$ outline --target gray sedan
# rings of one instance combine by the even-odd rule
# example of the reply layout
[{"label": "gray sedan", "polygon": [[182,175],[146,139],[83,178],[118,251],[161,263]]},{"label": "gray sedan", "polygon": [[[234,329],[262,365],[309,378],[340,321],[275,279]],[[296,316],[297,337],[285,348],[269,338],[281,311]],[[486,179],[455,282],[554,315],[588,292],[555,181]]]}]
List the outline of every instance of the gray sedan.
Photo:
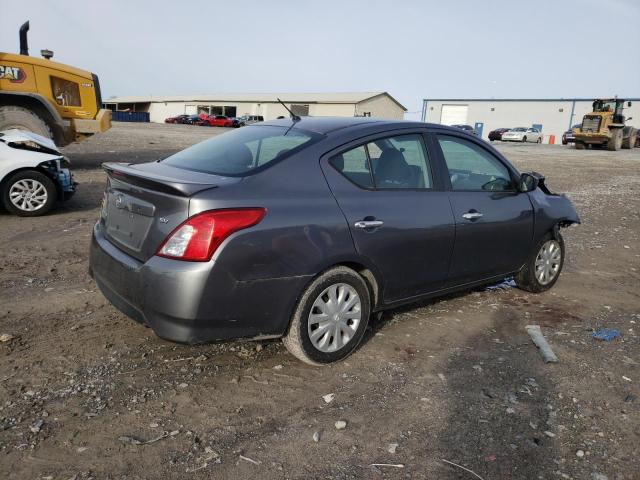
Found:
[{"label": "gray sedan", "polygon": [[325,364],[344,358],[358,346],[373,312],[514,276],[518,286],[532,292],[544,292],[557,282],[566,253],[560,229],[580,220],[567,197],[549,192],[540,173],[520,173],[492,146],[459,130],[438,125],[366,118],[309,118],[264,122],[220,135],[157,162],[141,164],[105,163],[108,179],[100,218],[93,230],[89,268],[101,291],[115,306],[134,319],[151,327],[161,337],[178,342],[193,343],[240,338],[282,338],[292,354],[310,364]]}]

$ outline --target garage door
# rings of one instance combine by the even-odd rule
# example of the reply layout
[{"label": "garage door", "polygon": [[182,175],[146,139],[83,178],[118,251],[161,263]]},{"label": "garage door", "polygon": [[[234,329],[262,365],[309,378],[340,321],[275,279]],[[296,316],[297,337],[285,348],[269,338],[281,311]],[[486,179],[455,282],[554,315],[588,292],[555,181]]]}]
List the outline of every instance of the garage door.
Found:
[{"label": "garage door", "polygon": [[468,105],[442,105],[441,114],[440,124],[447,125],[451,125],[466,124],[467,122]]}]

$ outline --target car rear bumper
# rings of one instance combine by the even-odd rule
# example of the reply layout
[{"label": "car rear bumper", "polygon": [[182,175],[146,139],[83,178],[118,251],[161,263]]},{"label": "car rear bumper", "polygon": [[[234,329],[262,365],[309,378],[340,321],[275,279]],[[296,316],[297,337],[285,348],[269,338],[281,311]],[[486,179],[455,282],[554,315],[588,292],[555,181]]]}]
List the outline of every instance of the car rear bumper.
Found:
[{"label": "car rear bumper", "polygon": [[247,281],[238,281],[228,272],[210,262],[183,262],[155,256],[143,263],[121,251],[108,241],[96,225],[93,232],[90,251],[90,273],[103,294],[112,304],[129,317],[152,328],[159,337],[176,342],[189,344],[240,338],[268,338],[282,336],[285,331],[298,294],[311,277],[288,277]]}]

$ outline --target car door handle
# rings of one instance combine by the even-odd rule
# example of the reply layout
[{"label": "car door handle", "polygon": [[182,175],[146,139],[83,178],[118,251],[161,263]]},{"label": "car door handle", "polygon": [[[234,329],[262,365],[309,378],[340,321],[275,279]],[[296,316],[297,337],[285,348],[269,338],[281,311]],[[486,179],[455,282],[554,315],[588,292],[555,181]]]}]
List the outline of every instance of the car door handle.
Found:
[{"label": "car door handle", "polygon": [[362,221],[358,221],[354,223],[355,228],[365,229],[370,228],[381,227],[384,223],[383,221],[377,220],[372,220],[368,221],[364,220]]},{"label": "car door handle", "polygon": [[462,217],[466,219],[471,220],[483,217],[483,214],[479,212],[469,212],[462,215]]}]

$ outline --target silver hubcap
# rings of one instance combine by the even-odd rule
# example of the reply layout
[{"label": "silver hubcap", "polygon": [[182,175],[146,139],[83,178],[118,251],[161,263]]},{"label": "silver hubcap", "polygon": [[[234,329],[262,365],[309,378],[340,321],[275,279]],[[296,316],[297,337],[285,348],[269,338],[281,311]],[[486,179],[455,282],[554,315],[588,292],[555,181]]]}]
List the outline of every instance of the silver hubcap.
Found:
[{"label": "silver hubcap", "polygon": [[543,244],[536,258],[535,269],[536,278],[541,285],[546,285],[553,281],[559,272],[561,261],[561,249],[559,243],[555,240],[549,240]]},{"label": "silver hubcap", "polygon": [[13,205],[24,211],[35,211],[43,207],[47,203],[48,194],[46,189],[43,184],[36,180],[32,179],[23,179],[16,182],[10,187],[9,198]]},{"label": "silver hubcap", "polygon": [[355,289],[346,283],[337,283],[326,288],[315,300],[310,312],[308,322],[308,335],[314,347],[320,351],[327,353],[334,352],[344,347],[354,337],[361,320],[361,301]]}]

